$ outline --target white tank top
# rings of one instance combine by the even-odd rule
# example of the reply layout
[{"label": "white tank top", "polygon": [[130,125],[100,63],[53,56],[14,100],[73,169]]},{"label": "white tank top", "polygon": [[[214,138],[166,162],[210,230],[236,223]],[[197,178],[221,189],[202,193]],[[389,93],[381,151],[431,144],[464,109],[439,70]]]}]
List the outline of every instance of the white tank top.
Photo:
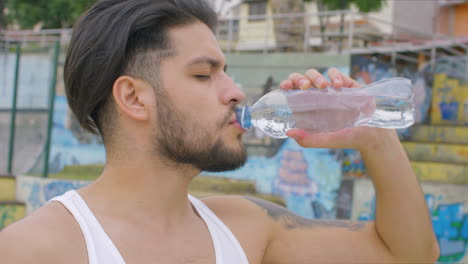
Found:
[{"label": "white tank top", "polygon": [[[85,240],[89,260],[89,264],[126,264],[120,253],[89,208],[86,203],[76,191],[72,190],[60,196],[51,199],[50,201],[57,201],[63,204],[71,213],[79,224]],[[193,206],[206,224],[213,241],[216,259],[216,264],[248,264],[248,260],[245,253],[237,239],[229,229],[204,203],[190,195],[188,197]]]}]

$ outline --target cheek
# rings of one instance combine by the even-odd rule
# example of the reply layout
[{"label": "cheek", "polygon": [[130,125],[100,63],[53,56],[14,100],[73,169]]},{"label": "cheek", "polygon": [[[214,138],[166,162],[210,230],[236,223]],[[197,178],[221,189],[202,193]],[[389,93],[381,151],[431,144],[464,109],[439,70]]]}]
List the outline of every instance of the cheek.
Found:
[{"label": "cheek", "polygon": [[213,118],[219,115],[220,110],[219,106],[218,101],[213,94],[208,94],[213,92],[208,92],[196,93],[192,93],[185,95],[183,99],[183,106],[186,112],[191,115],[197,117],[204,119],[207,118]]}]

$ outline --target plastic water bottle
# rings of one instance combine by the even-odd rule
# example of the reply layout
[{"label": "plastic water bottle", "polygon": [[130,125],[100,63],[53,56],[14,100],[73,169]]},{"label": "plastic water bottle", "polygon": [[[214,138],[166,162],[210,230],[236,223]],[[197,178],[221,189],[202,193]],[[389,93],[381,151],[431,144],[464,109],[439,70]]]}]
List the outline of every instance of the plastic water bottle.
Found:
[{"label": "plastic water bottle", "polygon": [[236,109],[237,120],[245,130],[255,126],[270,136],[276,138],[286,138],[285,133],[290,129],[295,128],[304,129],[312,133],[320,133],[331,132],[346,128],[360,126],[368,126],[393,129],[398,128],[405,128],[414,124],[415,109],[413,100],[414,96],[413,88],[410,80],[403,78],[388,78],[360,88],[342,88],[338,89],[331,87],[324,89],[313,88],[306,90],[275,90],[263,96],[252,107],[244,106]]}]

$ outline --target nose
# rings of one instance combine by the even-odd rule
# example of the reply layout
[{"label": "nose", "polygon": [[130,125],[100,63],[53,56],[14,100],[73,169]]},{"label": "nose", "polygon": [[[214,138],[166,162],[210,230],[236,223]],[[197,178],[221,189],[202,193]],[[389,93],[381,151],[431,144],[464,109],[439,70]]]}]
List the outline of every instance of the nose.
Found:
[{"label": "nose", "polygon": [[246,97],[245,93],[242,90],[227,74],[223,85],[224,86],[224,90],[221,94],[221,99],[224,105],[225,104],[236,105],[244,101]]}]

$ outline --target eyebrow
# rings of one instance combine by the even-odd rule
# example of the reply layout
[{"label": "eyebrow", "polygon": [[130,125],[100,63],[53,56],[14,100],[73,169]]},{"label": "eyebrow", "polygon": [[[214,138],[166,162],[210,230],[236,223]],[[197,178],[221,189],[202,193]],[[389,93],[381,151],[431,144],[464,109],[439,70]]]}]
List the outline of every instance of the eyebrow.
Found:
[{"label": "eyebrow", "polygon": [[[211,57],[204,56],[195,59],[188,63],[189,66],[191,66],[199,64],[208,64],[212,67],[214,68],[218,68],[221,64],[221,61],[218,60]],[[224,65],[223,69],[226,73],[227,69],[227,65]]]}]

